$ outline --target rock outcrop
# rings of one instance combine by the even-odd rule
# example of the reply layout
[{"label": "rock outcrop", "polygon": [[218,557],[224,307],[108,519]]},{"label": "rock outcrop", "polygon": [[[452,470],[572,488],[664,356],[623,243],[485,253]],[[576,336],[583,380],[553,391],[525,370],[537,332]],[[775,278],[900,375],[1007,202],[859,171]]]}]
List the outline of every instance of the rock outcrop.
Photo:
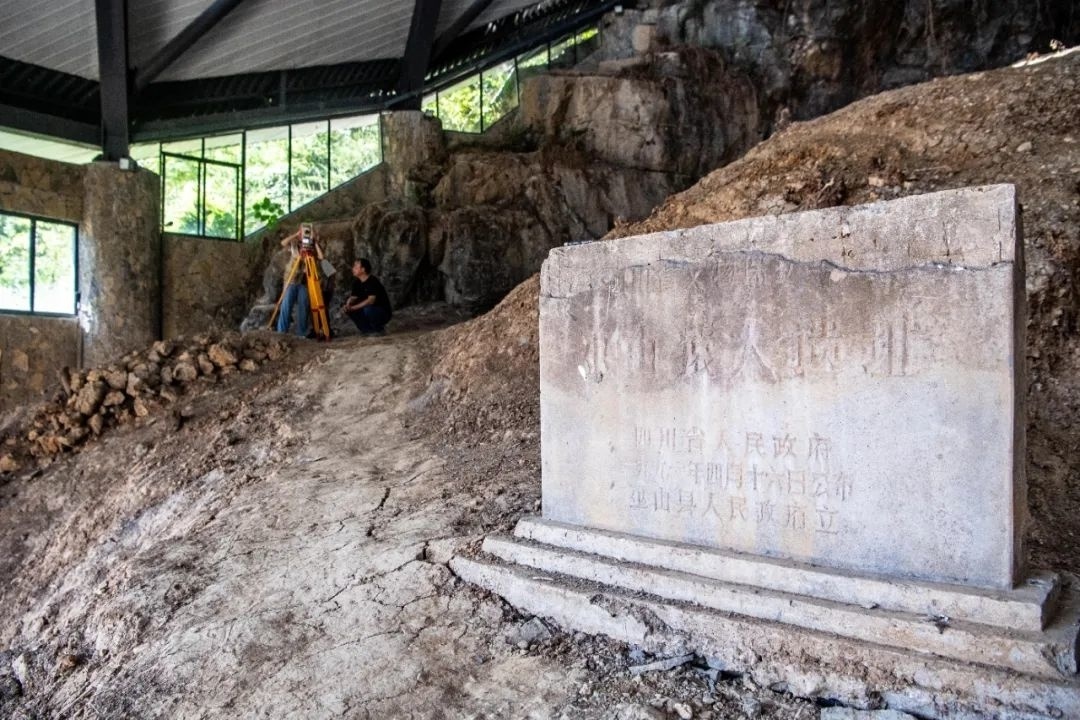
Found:
[{"label": "rock outcrop", "polygon": [[[603,20],[603,47],[577,68],[529,77],[522,83],[517,114],[500,122],[498,131],[470,143],[459,134],[448,140],[434,120],[417,113],[391,113],[383,121],[384,161],[354,211],[351,240],[344,244],[344,259],[368,255],[396,305],[439,299],[475,310],[489,309],[515,285],[537,270],[548,249],[566,242],[597,239],[621,223],[640,220],[666,197],[736,158],[792,121],[816,117],[866,95],[942,75],[997,66],[1049,47],[1054,37],[1070,42],[1080,36],[1080,22],[1066,0],[1032,4],[1015,0],[974,7],[964,0],[883,4],[859,0],[683,0],[610,15]],[[263,292],[263,319],[271,309]]]},{"label": "rock outcrop", "polygon": [[[761,113],[756,92],[746,76],[728,71],[713,52],[687,49],[628,64],[616,63],[590,74],[547,75],[530,78],[523,86],[517,133],[509,140],[520,147],[498,150],[465,147],[450,151],[429,132],[410,132],[412,152],[401,159],[408,172],[391,172],[399,189],[399,198],[364,207],[353,222],[354,255],[370,257],[396,305],[415,301],[442,300],[478,311],[490,308],[512,288],[538,269],[549,249],[565,243],[598,239],[618,223],[641,219],[670,194],[685,187],[707,170],[741,155],[762,137]],[[415,148],[426,148],[427,162],[419,160]],[[395,147],[401,143],[391,138],[386,143]]]},{"label": "rock outcrop", "polygon": [[984,3],[967,0],[904,0],[886,3],[863,0],[671,0],[650,3],[653,7],[610,16],[602,49],[596,59],[609,60],[686,45],[714,49],[728,62],[751,76],[769,104],[785,109],[793,119],[809,119],[836,109],[860,97],[941,76],[1002,66],[1020,59],[1030,52],[1048,52],[1054,39],[1070,46],[1080,40],[1080,18],[1070,0],[1051,0],[1035,3],[1018,0]]}]

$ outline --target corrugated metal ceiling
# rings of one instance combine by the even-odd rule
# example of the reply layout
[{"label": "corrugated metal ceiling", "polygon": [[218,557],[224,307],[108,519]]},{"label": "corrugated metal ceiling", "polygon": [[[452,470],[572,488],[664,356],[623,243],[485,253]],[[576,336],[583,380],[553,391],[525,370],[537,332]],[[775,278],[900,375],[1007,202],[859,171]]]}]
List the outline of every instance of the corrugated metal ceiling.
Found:
[{"label": "corrugated metal ceiling", "polygon": [[92,79],[98,79],[98,65],[94,0],[0,0],[0,55],[13,59]]},{"label": "corrugated metal ceiling", "polygon": [[[413,0],[319,0],[304,6],[289,5],[296,0],[245,0],[192,46],[171,67],[129,96],[129,127],[132,138],[153,139],[188,136],[419,105],[420,86],[405,94],[399,89],[407,63],[401,58],[412,24]],[[0,126],[90,143],[101,134],[102,100],[97,75],[95,0],[0,0]],[[615,5],[615,0],[494,0],[461,31],[455,22],[473,6],[473,0],[444,0],[432,43],[439,55],[429,60],[424,93],[449,85],[464,76],[592,22]],[[129,55],[135,72],[216,0],[129,0],[129,13],[137,16],[129,24]]]},{"label": "corrugated metal ceiling", "polygon": [[[183,80],[402,57],[414,7],[412,0],[245,0],[159,76],[158,81]],[[98,79],[94,0],[0,0],[0,55],[13,59],[91,79]],[[129,0],[129,64],[137,69],[211,4],[213,0]],[[495,0],[468,27],[472,29],[538,3],[534,0]],[[472,4],[473,0],[443,0],[437,30],[442,33]]]}]

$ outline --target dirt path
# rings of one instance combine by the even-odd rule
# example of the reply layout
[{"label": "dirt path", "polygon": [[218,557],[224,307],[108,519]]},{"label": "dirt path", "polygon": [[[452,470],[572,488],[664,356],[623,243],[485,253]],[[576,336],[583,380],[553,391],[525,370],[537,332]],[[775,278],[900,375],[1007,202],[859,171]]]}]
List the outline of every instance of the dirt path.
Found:
[{"label": "dirt path", "polygon": [[[178,418],[117,434],[34,479],[3,487],[0,526],[14,580],[0,595],[5,614],[0,630],[0,716],[87,718],[225,718],[660,717],[670,695],[703,693],[706,681],[689,669],[653,679],[632,678],[625,672],[626,650],[602,639],[548,632],[496,599],[461,583],[444,564],[455,548],[529,510],[539,490],[534,468],[520,459],[520,440],[507,436],[469,448],[440,446],[438,430],[418,408],[427,378],[426,336],[420,334],[365,341],[357,338],[297,353],[291,372],[204,396],[186,406]],[[729,688],[730,702],[752,702],[756,717],[792,717],[783,698],[760,701]]]},{"label": "dirt path", "polygon": [[[418,340],[396,338],[365,344],[352,339],[314,358],[293,378],[239,409],[234,422],[216,423],[230,450],[197,477],[96,533],[103,541],[57,577],[48,591],[26,601],[21,623],[4,627],[3,639],[14,647],[16,675],[22,675],[24,709],[71,717],[167,716],[174,717],[398,717],[496,713],[514,715],[527,708],[556,708],[571,695],[570,681],[560,669],[539,658],[507,654],[485,663],[504,612],[502,604],[462,587],[444,565],[426,559],[450,533],[458,505],[468,502],[449,486],[443,463],[427,436],[404,429],[401,420],[418,374]],[[59,561],[61,537],[28,554],[27,565]],[[24,488],[21,506],[32,506],[50,477]],[[208,428],[192,428],[192,438],[174,437],[174,441],[209,440],[202,452],[215,452]],[[98,502],[112,505],[120,493],[99,486]],[[60,516],[70,533],[80,521]]]}]

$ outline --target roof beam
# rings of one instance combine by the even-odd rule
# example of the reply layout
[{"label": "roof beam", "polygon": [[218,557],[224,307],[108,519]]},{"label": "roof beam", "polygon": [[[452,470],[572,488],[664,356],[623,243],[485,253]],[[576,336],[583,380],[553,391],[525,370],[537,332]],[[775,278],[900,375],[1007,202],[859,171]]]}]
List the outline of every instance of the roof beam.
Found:
[{"label": "roof beam", "polygon": [[95,0],[100,87],[101,117],[101,133],[100,142],[105,160],[116,161],[129,155],[129,96],[127,64],[126,0]]},{"label": "roof beam", "polygon": [[88,123],[0,103],[0,115],[3,119],[3,126],[27,133],[55,138],[60,138],[95,146],[101,141],[101,131],[98,125]]},{"label": "roof beam", "polygon": [[431,56],[435,33],[441,9],[442,0],[415,0],[410,29],[395,90],[400,95],[405,95],[401,103],[396,105],[400,109],[421,109],[421,98],[420,94]]},{"label": "roof beam", "polygon": [[435,41],[431,53],[431,62],[436,63],[449,45],[465,31],[474,20],[490,6],[493,0],[475,0]]},{"label": "roof beam", "polygon": [[135,75],[135,89],[137,93],[143,90],[169,66],[201,38],[222,19],[240,4],[244,0],[217,0],[190,23],[162,48],[142,67],[138,69]]}]

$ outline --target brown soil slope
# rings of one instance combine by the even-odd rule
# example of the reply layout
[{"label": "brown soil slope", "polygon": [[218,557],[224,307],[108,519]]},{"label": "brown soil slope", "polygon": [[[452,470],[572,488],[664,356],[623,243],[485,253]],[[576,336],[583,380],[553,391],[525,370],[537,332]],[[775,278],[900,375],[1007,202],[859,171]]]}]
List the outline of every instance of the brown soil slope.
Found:
[{"label": "brown soil slope", "polygon": [[[618,228],[608,237],[632,235],[758,215],[855,204],[970,185],[1016,183],[1021,198],[1028,268],[1029,320],[1028,351],[1031,370],[1029,448],[1034,562],[1080,569],[1080,525],[1074,519],[1080,506],[1080,444],[1073,429],[1080,418],[1080,345],[1077,341],[1080,263],[1080,51],[1017,67],[938,80],[871,97],[818,120],[795,124],[667,202],[643,222]],[[533,277],[487,316],[447,331],[435,375],[451,387],[460,420],[487,430],[513,423],[536,427],[538,393],[536,303],[538,284]]]}]

